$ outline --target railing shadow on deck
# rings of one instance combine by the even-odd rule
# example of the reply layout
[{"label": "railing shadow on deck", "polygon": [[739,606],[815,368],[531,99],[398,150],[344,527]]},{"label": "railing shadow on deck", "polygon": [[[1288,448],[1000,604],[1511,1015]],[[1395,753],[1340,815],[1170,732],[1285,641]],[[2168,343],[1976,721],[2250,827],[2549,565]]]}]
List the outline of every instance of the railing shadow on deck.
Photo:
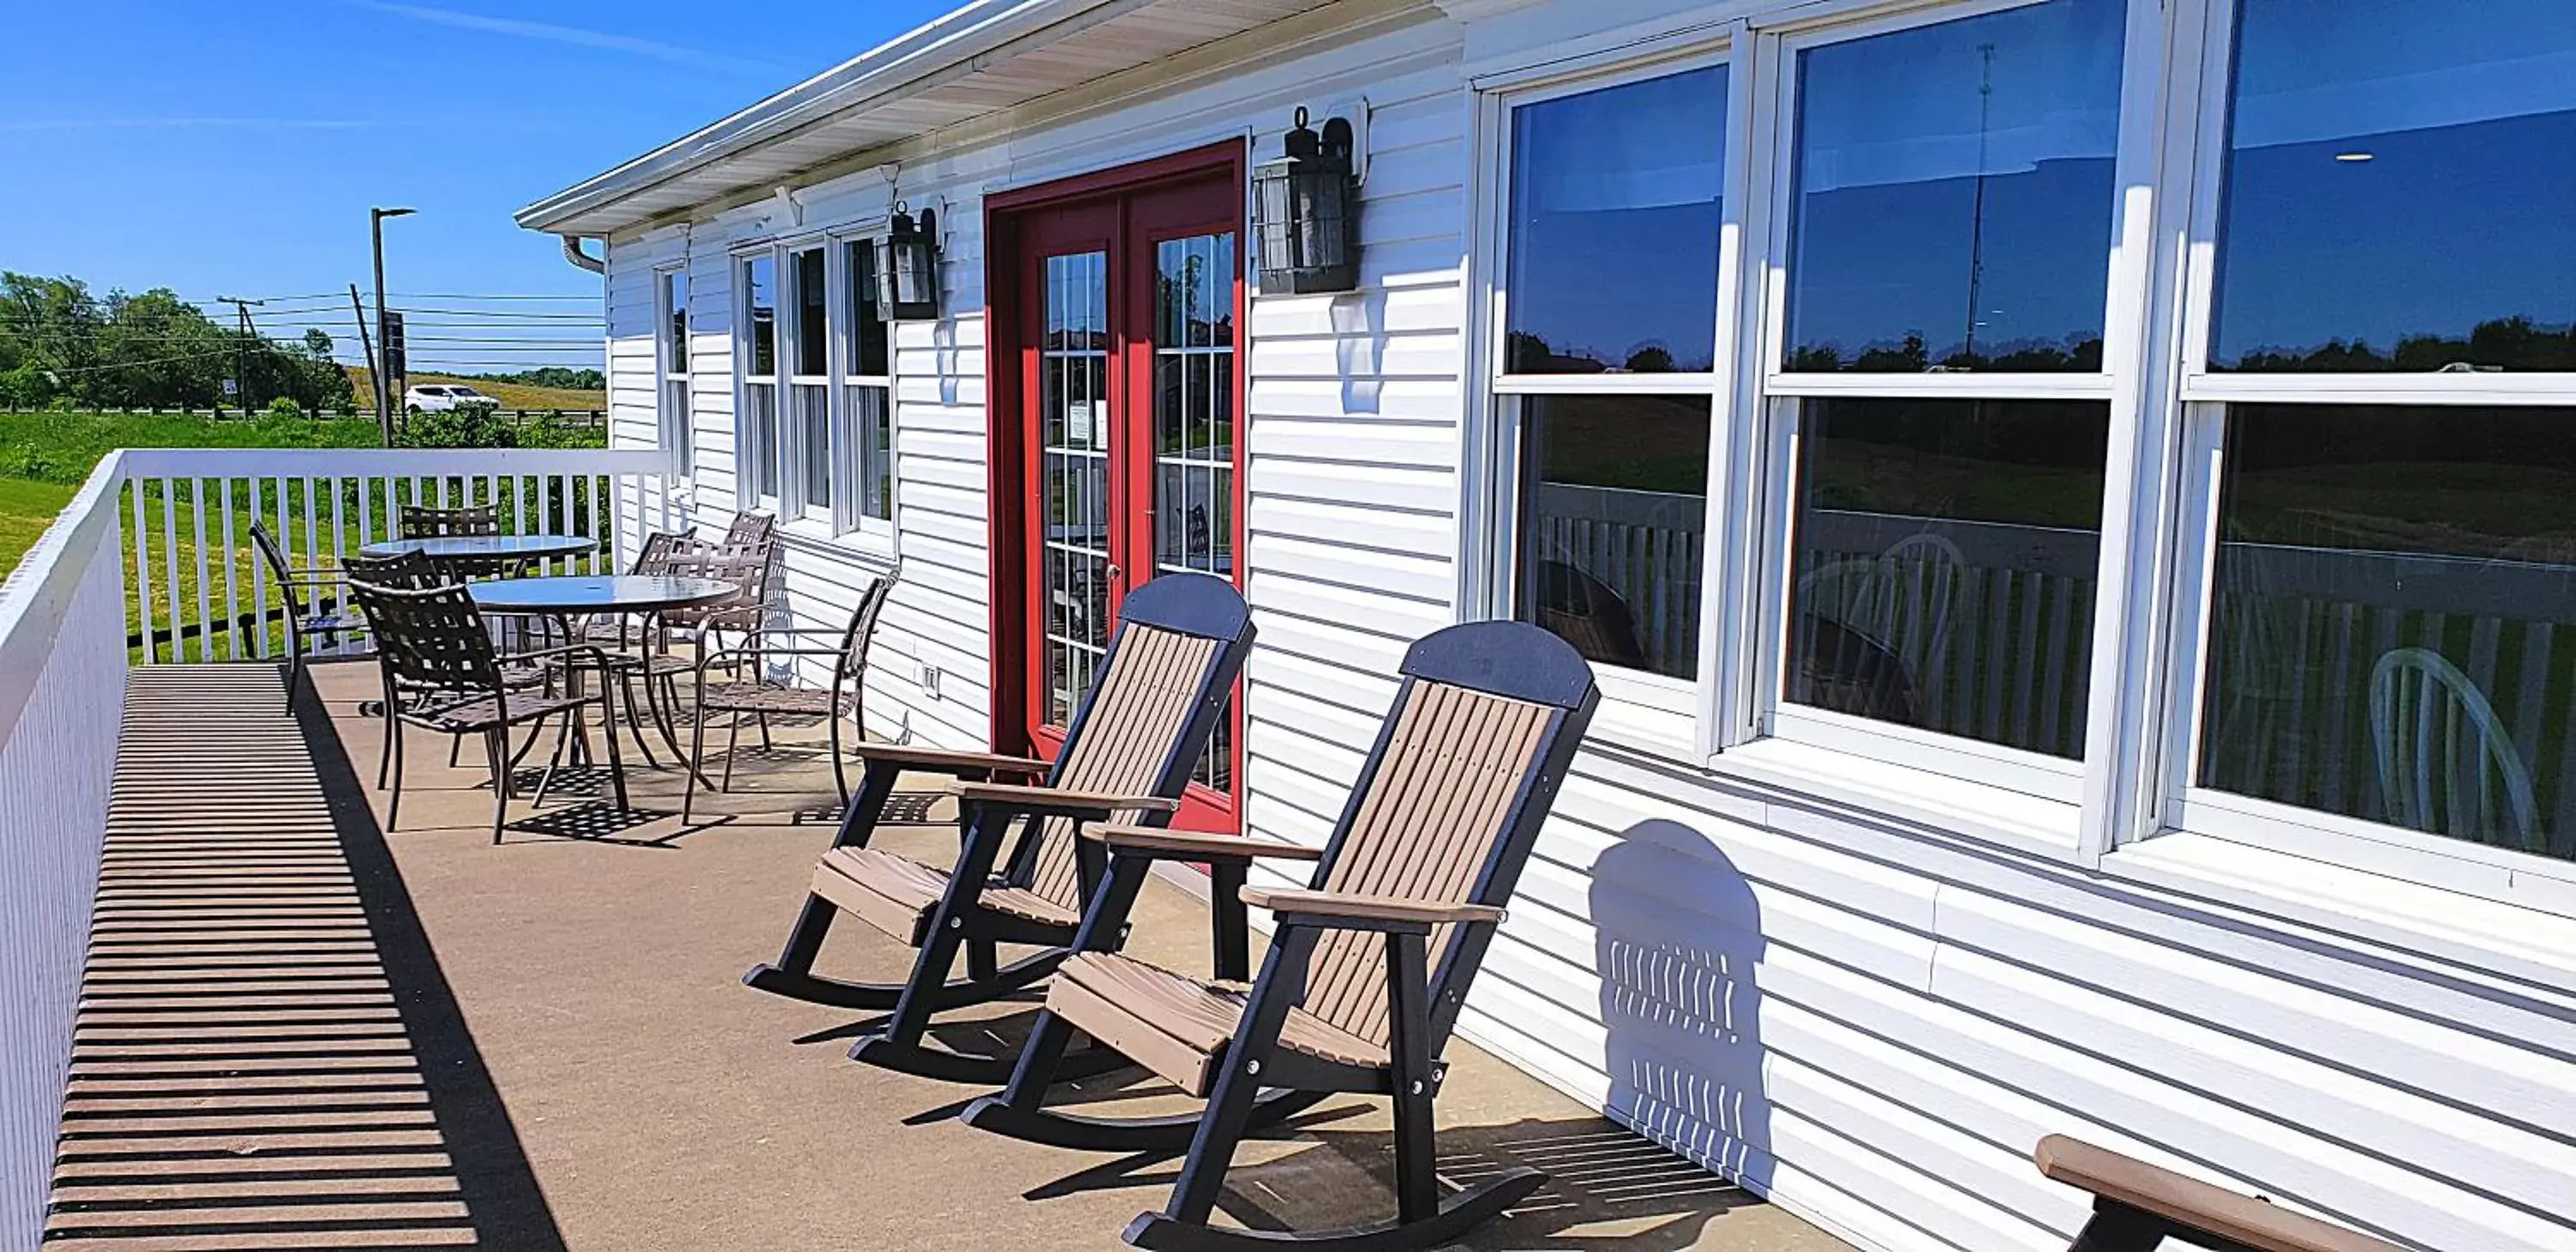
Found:
[{"label": "railing shadow on deck", "polygon": [[488,1246],[544,1252],[566,1247],[492,1076],[475,1043],[353,765],[322,702],[309,696],[296,702],[298,727],[308,746],[382,964],[429,1091],[431,1111],[448,1149],[468,1214],[479,1240]]}]

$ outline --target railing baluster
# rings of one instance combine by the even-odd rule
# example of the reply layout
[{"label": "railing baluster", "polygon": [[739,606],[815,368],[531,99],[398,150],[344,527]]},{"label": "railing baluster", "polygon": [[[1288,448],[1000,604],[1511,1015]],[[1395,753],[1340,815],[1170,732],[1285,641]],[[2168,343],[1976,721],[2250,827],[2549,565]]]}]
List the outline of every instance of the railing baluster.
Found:
[{"label": "railing baluster", "polygon": [[195,548],[197,620],[199,630],[197,641],[198,660],[202,663],[213,661],[210,585],[211,573],[205,523],[206,512],[202,478],[192,474],[188,479],[191,516]]},{"label": "railing baluster", "polygon": [[241,659],[237,581],[236,543],[231,494],[231,478],[218,478],[219,515],[222,534],[225,614],[224,623],[226,660],[237,661]]},{"label": "railing baluster", "polygon": [[145,488],[141,479],[130,479],[127,485],[131,509],[134,564],[136,580],[137,630],[143,642],[143,653],[147,664],[153,661],[152,637],[154,632],[150,559],[146,521]]},{"label": "railing baluster", "polygon": [[[171,638],[171,660],[173,664],[185,661],[181,651],[184,608],[178,561],[175,518],[176,504],[175,478],[155,480],[162,484],[161,496],[165,575]],[[152,646],[147,637],[146,647]]]}]

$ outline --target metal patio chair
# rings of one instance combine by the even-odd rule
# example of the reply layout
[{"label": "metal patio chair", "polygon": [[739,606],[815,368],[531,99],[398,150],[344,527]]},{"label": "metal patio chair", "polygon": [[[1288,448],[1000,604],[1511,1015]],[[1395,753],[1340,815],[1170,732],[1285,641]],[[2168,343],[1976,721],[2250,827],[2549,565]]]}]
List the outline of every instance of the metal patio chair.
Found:
[{"label": "metal patio chair", "polygon": [[[970,1055],[925,1044],[934,1012],[1006,996],[1043,978],[1062,962],[1099,875],[1099,859],[1080,848],[1081,826],[1118,817],[1157,826],[1168,822],[1217,724],[1255,636],[1247,606],[1230,584],[1208,575],[1174,574],[1155,579],[1124,598],[1119,625],[1054,763],[1012,756],[871,744],[852,745],[865,770],[836,838],[814,870],[809,895],[780,957],[745,974],[747,986],[817,1003],[893,1013],[885,1025],[850,1049],[852,1058],[928,1077],[992,1084],[1009,1075],[1012,1057]],[[868,846],[901,772],[936,771],[960,778],[1041,777],[1035,786],[966,781],[958,789],[961,848],[953,866],[934,866]],[[811,967],[833,921],[844,911],[919,949],[912,974],[902,986],[863,984],[816,975]],[[1240,906],[1213,914],[1219,965],[1241,973],[1248,940]],[[1041,950],[1006,967],[996,964],[1003,943],[1035,945]],[[948,976],[962,948],[968,970],[962,981]]]},{"label": "metal patio chair", "polygon": [[[1572,646],[1537,625],[1490,621],[1450,627],[1416,642],[1403,663],[1404,683],[1332,837],[1320,852],[1262,840],[1102,825],[1087,833],[1107,846],[1111,862],[1007,1088],[962,1112],[969,1125],[1036,1142],[1108,1152],[1188,1151],[1168,1205],[1126,1227],[1129,1244],[1167,1250],[1289,1245],[1372,1252],[1438,1246],[1531,1195],[1545,1179],[1534,1170],[1510,1169],[1444,1198],[1436,1172],[1432,1106],[1447,1069],[1440,1053],[1599,699],[1591,669]],[[1235,1148],[1249,1129],[1275,1123],[1336,1093],[1390,1094],[1394,1103],[1395,1219],[1345,1230],[1287,1233],[1216,1227],[1209,1222]],[[1245,864],[1254,856],[1318,860],[1310,889],[1241,888],[1241,901],[1271,910],[1276,928],[1257,983],[1200,980],[1112,952],[1154,860]],[[1072,1063],[1096,1073],[1101,1051],[1119,1053],[1207,1103],[1198,1114],[1126,1119],[1083,1116],[1045,1108],[1046,1093]],[[1098,1046],[1068,1057],[1076,1030]]]},{"label": "metal patio chair", "polygon": [[407,539],[464,536],[496,536],[502,533],[498,507],[489,505],[445,508],[414,504],[402,504],[397,513],[399,537]]},{"label": "metal patio chair", "polygon": [[2397,1244],[2285,1209],[2061,1134],[2041,1139],[2033,1156],[2043,1175],[2094,1195],[2094,1214],[2069,1247],[2069,1252],[2153,1252],[2169,1240],[2216,1252],[2406,1252]]},{"label": "metal patio chair", "polygon": [[[728,791],[743,717],[765,718],[775,715],[822,717],[827,721],[830,759],[841,809],[850,801],[841,723],[845,713],[862,733],[865,665],[879,618],[897,578],[899,566],[878,577],[862,595],[848,623],[839,630],[838,647],[803,646],[797,641],[832,634],[830,628],[775,628],[756,631],[738,645],[706,654],[695,667],[694,730],[688,776],[684,781],[683,824],[690,820],[697,781],[703,777],[707,717],[719,713],[728,715],[726,764],[715,790]],[[830,683],[821,687],[797,686],[790,675],[774,676],[767,671],[770,662],[824,657],[834,658]],[[720,668],[730,671],[734,680],[709,685],[709,671]]]},{"label": "metal patio chair", "polygon": [[773,515],[739,510],[729,524],[724,542],[730,544],[769,544],[774,538],[777,520]]},{"label": "metal patio chair", "polygon": [[[596,699],[604,726],[614,727],[614,706],[608,683],[593,697],[513,690],[480,611],[462,584],[450,583],[412,588],[353,582],[348,587],[372,625],[388,694],[420,693],[416,698],[388,700],[392,792],[385,826],[389,832],[397,827],[402,783],[402,727],[409,725],[456,737],[479,734],[484,740],[495,796],[493,842],[499,844],[513,790],[508,735],[513,727],[559,713],[566,714]],[[628,808],[626,783],[614,733],[605,735],[618,808]],[[525,662],[575,649],[598,650],[584,643],[512,658]]]},{"label": "metal patio chair", "polygon": [[[273,535],[256,520],[249,527],[250,537],[283,597],[288,650],[288,671],[285,686],[285,706],[290,715],[307,667],[308,638],[328,643],[343,635],[365,631],[365,620],[352,606],[338,597],[348,580],[345,572],[318,568],[297,571]],[[355,558],[343,569],[355,569],[367,563],[365,558]]]}]

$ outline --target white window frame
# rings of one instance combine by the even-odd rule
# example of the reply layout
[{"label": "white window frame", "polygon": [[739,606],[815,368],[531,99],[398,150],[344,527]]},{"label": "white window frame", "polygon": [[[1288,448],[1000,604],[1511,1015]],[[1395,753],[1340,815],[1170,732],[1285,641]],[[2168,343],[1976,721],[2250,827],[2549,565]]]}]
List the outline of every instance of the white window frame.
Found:
[{"label": "white window frame", "polygon": [[[834,535],[833,502],[845,488],[832,444],[838,437],[834,311],[841,283],[833,271],[834,246],[826,234],[808,232],[776,244],[781,302],[779,502],[782,524],[826,539]],[[819,374],[797,372],[803,353],[803,282],[797,270],[798,257],[816,251],[823,257],[824,371]],[[813,448],[800,401],[808,391],[823,395],[826,447]],[[828,499],[811,499],[806,477],[817,460],[822,463]]]},{"label": "white window frame", "polygon": [[[1728,511],[1756,520],[1750,598],[1723,610],[1731,620],[1757,624],[1742,640],[1743,701],[1718,710],[1718,752],[1771,738],[1994,786],[2066,806],[2071,817],[2089,787],[2090,761],[2103,758],[2103,714],[2117,703],[2104,697],[2103,661],[2117,652],[2114,606],[2126,601],[2109,533],[2125,517],[2122,444],[2138,421],[2141,366],[2140,337],[2148,295],[2149,201],[2134,194],[2154,169],[2155,130],[2131,122],[2152,111],[2161,79],[2162,8],[2135,0],[2128,6],[2105,277],[2104,367],[2097,373],[1896,375],[1795,373],[1784,370],[1798,95],[1797,58],[1807,50],[2028,7],[2048,0],[1967,0],[1783,23],[1757,32],[1756,70],[1765,112],[1757,119],[1762,189],[1754,238],[1761,240],[1757,365],[1746,370],[1760,381],[1739,398],[1740,412],[1757,415],[1741,457],[1757,477]],[[2105,464],[2104,539],[2097,562],[2093,662],[2087,683],[2086,759],[2070,759],[1793,704],[1786,698],[1790,584],[1796,525],[1797,406],[1802,399],[1841,396],[2101,402],[2107,410],[2110,452]]]},{"label": "white window frame", "polygon": [[[1481,471],[1482,487],[1468,503],[1470,527],[1492,537],[1470,554],[1465,570],[1467,603],[1493,618],[1516,616],[1524,470],[1521,397],[1553,395],[1677,395],[1706,397],[1710,407],[1710,471],[1703,534],[1702,609],[1695,680],[1605,665],[1594,667],[1606,701],[1591,734],[1657,755],[1695,757],[1707,752],[1699,710],[1731,677],[1722,673],[1720,631],[1707,591],[1722,575],[1727,525],[1719,491],[1728,436],[1724,401],[1734,388],[1738,349],[1742,251],[1746,160],[1744,117],[1749,97],[1741,23],[1549,64],[1537,70],[1480,81],[1477,103],[1484,167],[1479,189],[1476,271],[1484,275],[1485,332],[1475,341],[1475,413],[1467,455]],[[1516,374],[1506,373],[1513,113],[1517,108],[1720,65],[1728,69],[1721,219],[1711,371],[1700,373],[1618,374]]]},{"label": "white window frame", "polygon": [[[849,263],[850,249],[869,249],[876,253],[876,265],[883,266],[884,220],[830,233],[825,265],[834,288],[827,316],[831,330],[833,427],[838,444],[835,455],[835,499],[840,503],[831,522],[836,535],[856,537],[862,545],[892,555],[897,545],[898,477],[894,463],[899,410],[896,398],[897,353],[895,320],[887,318],[886,374],[860,375],[856,351],[856,328],[843,322],[855,313]],[[873,449],[876,435],[863,424],[850,395],[857,387],[881,390],[886,418],[887,446]],[[883,459],[887,469],[886,512],[883,518],[866,513],[864,502],[872,451]]]},{"label": "white window frame", "polygon": [[[2191,786],[2196,778],[2226,405],[2245,402],[2576,406],[2576,374],[2231,376],[2207,370],[2237,0],[2131,0],[2128,7],[2106,288],[2103,370],[2089,375],[1800,376],[1783,371],[1790,155],[1795,138],[1793,55],[1803,48],[2046,2],[2042,0],[1784,0],[1731,23],[1623,29],[1574,49],[1534,49],[1523,62],[1471,66],[1477,169],[1469,274],[1479,326],[1469,336],[1459,596],[1469,615],[1513,615],[1521,474],[1516,395],[1624,392],[1713,395],[1700,677],[1695,685],[1600,667],[1605,702],[1592,739],[1764,786],[1787,786],[1911,819],[1938,822],[2032,855],[2162,883],[2204,838],[2392,878],[2434,890],[2576,916],[2576,864]],[[2088,399],[2110,407],[2085,757],[2080,763],[1793,706],[1780,736],[1796,425],[1781,414],[1799,398],[1840,395]],[[1711,375],[1510,376],[1504,375],[1512,107],[1720,61],[1731,66],[1718,351]],[[2122,853],[2174,834],[2193,837],[2143,860]],[[2291,884],[2245,884],[2257,896]]]},{"label": "white window frame", "polygon": [[2151,654],[2163,679],[2150,706],[2156,750],[2145,758],[2133,810],[2106,832],[2113,847],[2132,846],[2174,834],[2200,835],[2499,902],[2576,916],[2576,863],[2198,786],[2209,657],[2228,407],[2234,404],[2445,405],[2515,407],[2576,407],[2576,373],[2251,375],[2212,372],[2209,365],[2218,275],[2217,244],[2229,147],[2237,0],[2194,0],[2174,42],[2173,70],[2182,83],[2169,122],[2177,155],[2166,172],[2184,233],[2175,398],[2162,414],[2164,441],[2180,451],[2165,537],[2146,567],[2169,595],[2170,612],[2139,621],[2141,631],[2163,627],[2163,648]]},{"label": "white window frame", "polygon": [[[788,421],[784,391],[789,346],[785,324],[792,314],[785,301],[784,256],[775,241],[765,240],[731,250],[728,260],[733,321],[733,377],[735,406],[734,493],[739,510],[765,510],[777,515],[787,483],[787,466],[782,455]],[[760,258],[771,261],[776,307],[773,322],[775,372],[765,378],[751,374],[753,366],[750,266]],[[768,387],[774,434],[766,446],[756,435],[748,397],[754,387]],[[772,490],[759,491],[757,462],[765,462]]]},{"label": "white window frame", "polygon": [[688,370],[674,370],[678,351],[688,351],[693,367],[696,355],[693,343],[674,341],[672,319],[675,312],[689,316],[690,329],[683,334],[693,338],[695,321],[692,309],[674,306],[672,283],[675,278],[690,288],[688,263],[684,259],[654,268],[652,275],[653,288],[657,438],[669,458],[672,477],[685,481],[695,478],[696,462],[692,378]]}]

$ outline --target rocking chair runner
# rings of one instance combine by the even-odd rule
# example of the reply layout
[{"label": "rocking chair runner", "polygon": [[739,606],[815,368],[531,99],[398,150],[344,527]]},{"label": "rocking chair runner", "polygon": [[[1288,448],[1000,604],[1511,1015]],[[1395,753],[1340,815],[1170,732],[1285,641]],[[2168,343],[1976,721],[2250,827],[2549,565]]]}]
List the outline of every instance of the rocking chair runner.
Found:
[{"label": "rocking chair runner", "polygon": [[[1450,627],[1415,643],[1403,664],[1404,685],[1332,838],[1320,854],[1262,840],[1109,827],[1088,832],[1108,846],[1112,862],[1005,1092],[974,1102],[961,1116],[971,1125],[1029,1140],[1105,1151],[1189,1150],[1168,1206],[1129,1225],[1126,1241],[1146,1248],[1213,1249],[1277,1244],[1359,1250],[1424,1248],[1445,1242],[1532,1194],[1544,1177],[1515,1169],[1443,1199],[1434,1169],[1433,1102],[1446,1071],[1439,1055],[1599,697],[1589,667],[1567,643],[1530,624],[1489,622]],[[1219,1228],[1209,1221],[1235,1146],[1250,1128],[1275,1122],[1339,1091],[1394,1097],[1397,1217],[1393,1222],[1301,1235]],[[1276,928],[1259,980],[1251,986],[1194,979],[1111,952],[1153,860],[1246,861],[1255,856],[1318,858],[1313,889],[1243,888],[1242,900],[1272,910]],[[1109,1120],[1050,1111],[1042,1106],[1077,1029],[1208,1102],[1197,1116]]]},{"label": "rocking chair runner", "polygon": [[[865,771],[837,835],[815,870],[809,896],[777,963],[754,967],[745,984],[793,998],[848,1008],[893,1011],[886,1025],[851,1048],[853,1059],[951,1081],[997,1083],[1009,1074],[1013,1058],[969,1055],[924,1045],[933,1013],[1008,995],[1043,978],[1063,960],[1099,874],[1099,859],[1076,846],[1082,825],[1118,817],[1158,826],[1169,820],[1213,732],[1254,638],[1247,607],[1231,585],[1208,575],[1178,574],[1156,579],[1124,598],[1120,624],[1054,764],[1027,758],[876,744],[851,745]],[[867,845],[904,770],[937,771],[965,780],[1044,777],[1039,787],[964,780],[958,791],[962,845],[953,867],[933,867]],[[901,987],[850,982],[814,974],[811,966],[833,921],[845,911],[919,949],[913,972]],[[1240,905],[1215,911],[1216,947],[1240,975],[1247,944]],[[1002,943],[1037,945],[1043,950],[1003,968],[996,965]],[[961,947],[968,967],[962,981],[948,977]]]},{"label": "rocking chair runner", "polygon": [[2042,1138],[2033,1156],[2043,1175],[2094,1194],[2094,1214],[2069,1248],[2069,1252],[2153,1252],[2168,1239],[2215,1252],[2404,1252],[2397,1244],[2300,1214],[2060,1134]]}]

